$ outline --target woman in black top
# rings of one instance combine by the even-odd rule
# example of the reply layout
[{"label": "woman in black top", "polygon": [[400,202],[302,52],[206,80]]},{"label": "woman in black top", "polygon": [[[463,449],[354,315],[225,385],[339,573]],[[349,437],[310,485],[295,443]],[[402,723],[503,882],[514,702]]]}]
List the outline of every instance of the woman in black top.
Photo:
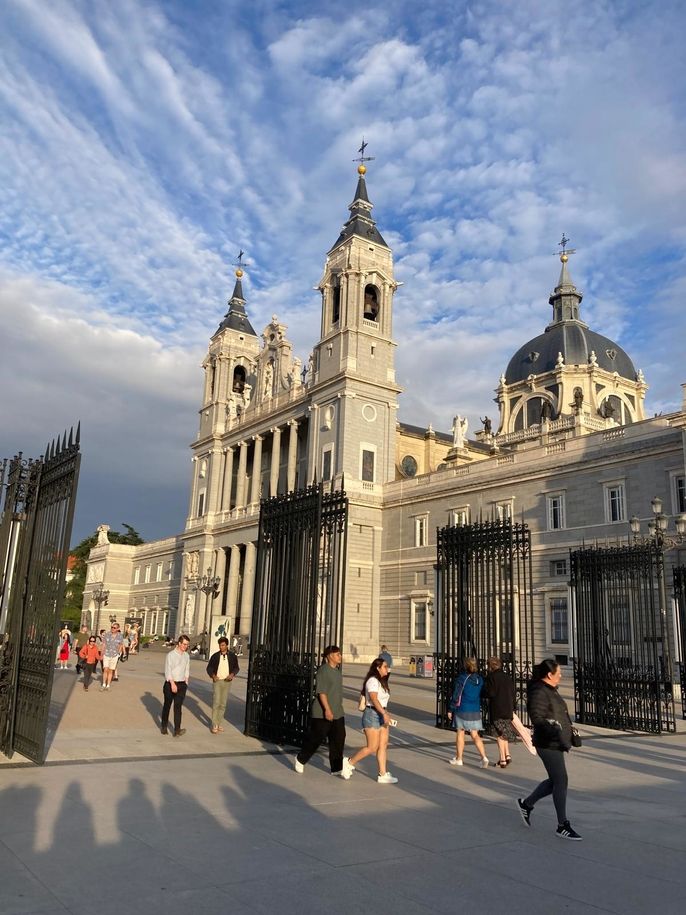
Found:
[{"label": "woman in black top", "polygon": [[490,657],[488,661],[488,672],[485,682],[485,694],[489,700],[491,721],[495,730],[500,758],[497,765],[504,769],[511,761],[508,741],[516,739],[512,723],[515,706],[515,693],[513,681],[502,669],[502,661],[496,657]]},{"label": "woman in black top", "polygon": [[528,686],[527,708],[533,727],[533,742],[549,776],[526,798],[517,800],[518,809],[526,826],[530,826],[531,813],[538,800],[552,794],[558,820],[557,837],[578,841],[582,838],[571,826],[566,814],[567,776],[564,754],[571,748],[572,725],[565,702],[557,691],[562,673],[558,663],[551,659],[546,659],[534,668],[534,676]]}]

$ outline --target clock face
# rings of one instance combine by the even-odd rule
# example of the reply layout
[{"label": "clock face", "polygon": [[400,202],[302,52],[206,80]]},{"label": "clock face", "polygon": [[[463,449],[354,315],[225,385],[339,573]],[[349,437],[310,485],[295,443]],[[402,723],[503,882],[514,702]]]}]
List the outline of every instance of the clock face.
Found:
[{"label": "clock face", "polygon": [[403,474],[407,477],[414,477],[417,472],[417,463],[414,457],[407,455],[401,460],[401,469]]}]

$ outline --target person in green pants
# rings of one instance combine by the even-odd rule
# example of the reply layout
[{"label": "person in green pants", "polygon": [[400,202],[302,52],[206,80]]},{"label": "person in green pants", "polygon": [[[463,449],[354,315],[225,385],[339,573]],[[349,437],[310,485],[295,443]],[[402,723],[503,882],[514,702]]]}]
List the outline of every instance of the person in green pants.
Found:
[{"label": "person in green pants", "polygon": [[239,664],[236,654],[229,650],[228,638],[222,636],[218,639],[219,651],[215,652],[209,659],[206,670],[208,675],[213,680],[213,695],[211,733],[216,734],[224,730],[222,725],[228,700],[231,682],[239,671]]}]

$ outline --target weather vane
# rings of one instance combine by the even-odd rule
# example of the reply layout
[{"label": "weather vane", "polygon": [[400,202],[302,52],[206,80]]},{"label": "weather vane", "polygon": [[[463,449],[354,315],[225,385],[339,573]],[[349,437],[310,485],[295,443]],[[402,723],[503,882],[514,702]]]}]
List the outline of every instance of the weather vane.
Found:
[{"label": "weather vane", "polygon": [[559,256],[561,263],[567,263],[569,255],[576,254],[576,249],[566,247],[570,240],[563,231],[563,234],[561,240],[558,244],[561,249],[559,252],[554,252],[554,256]]},{"label": "weather vane", "polygon": [[243,269],[251,265],[243,260],[244,252],[241,248],[238,255],[236,260],[233,264],[234,267],[236,267],[235,275],[239,278],[243,276]]},{"label": "weather vane", "polygon": [[365,162],[369,161],[373,161],[376,157],[366,157],[364,154],[366,149],[369,144],[365,140],[363,135],[361,145],[358,151],[361,155],[352,161],[360,163],[358,167],[358,171],[360,174],[364,174],[366,170]]}]

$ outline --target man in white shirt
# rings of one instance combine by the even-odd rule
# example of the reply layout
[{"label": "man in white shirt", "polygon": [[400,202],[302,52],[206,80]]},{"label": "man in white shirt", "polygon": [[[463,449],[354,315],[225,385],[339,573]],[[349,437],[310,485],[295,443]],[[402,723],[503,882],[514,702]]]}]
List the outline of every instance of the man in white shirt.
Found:
[{"label": "man in white shirt", "polygon": [[167,735],[169,713],[173,702],[174,710],[174,737],[181,737],[187,730],[181,727],[182,706],[186,693],[190,670],[190,660],[188,652],[190,641],[189,636],[183,634],[179,637],[176,647],[167,654],[165,662],[165,680],[163,690],[164,701],[161,718],[161,733]]}]

